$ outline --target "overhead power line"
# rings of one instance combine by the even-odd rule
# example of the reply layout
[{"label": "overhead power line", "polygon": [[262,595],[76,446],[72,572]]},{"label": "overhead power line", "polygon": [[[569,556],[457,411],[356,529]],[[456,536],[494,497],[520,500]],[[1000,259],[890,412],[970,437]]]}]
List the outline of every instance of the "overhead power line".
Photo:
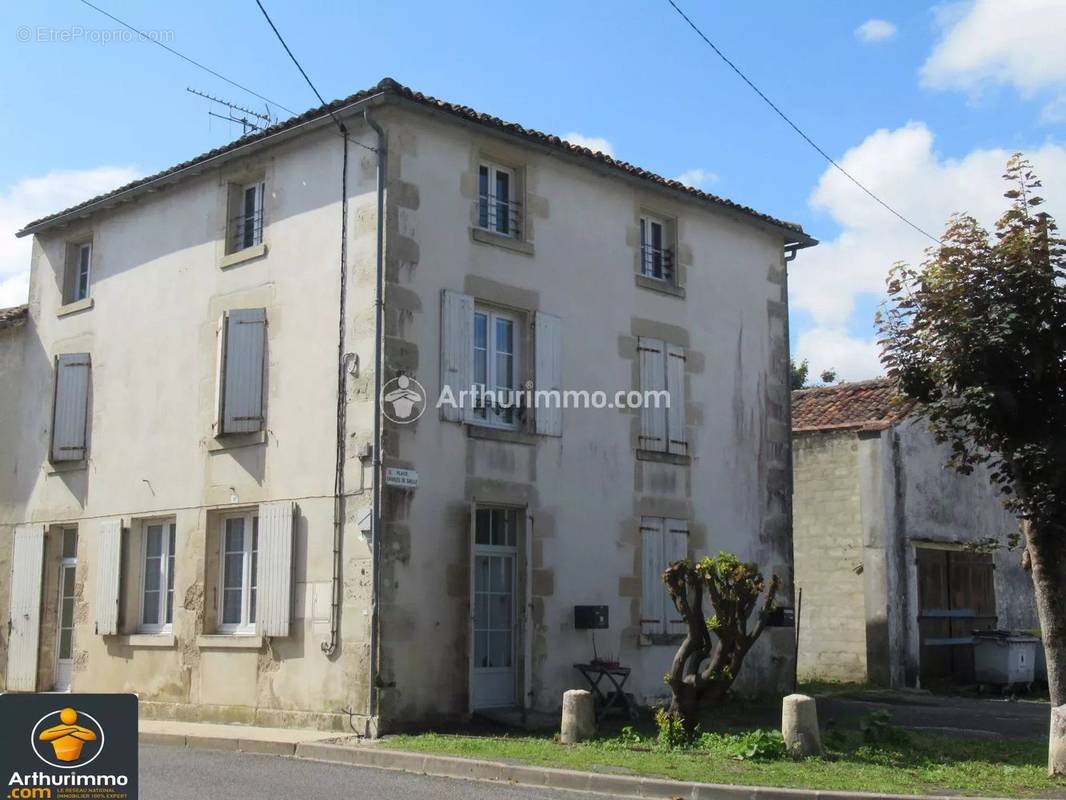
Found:
[{"label": "overhead power line", "polygon": [[780,117],[823,158],[871,198],[904,223],[933,242],[939,244],[940,239],[932,235],[898,211],[868,188],[842,166],[815,142],[772,101],[716,46],[673,0],[666,0],[693,30],[715,53],[723,61]]}]

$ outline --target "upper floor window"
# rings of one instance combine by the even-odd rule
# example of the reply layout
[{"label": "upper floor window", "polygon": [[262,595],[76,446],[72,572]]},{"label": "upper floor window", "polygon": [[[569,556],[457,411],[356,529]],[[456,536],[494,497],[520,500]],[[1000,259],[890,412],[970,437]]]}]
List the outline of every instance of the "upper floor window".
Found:
[{"label": "upper floor window", "polygon": [[52,416],[51,447],[51,461],[55,463],[67,461],[81,461],[85,459],[87,450],[87,428],[91,365],[90,355],[86,353],[68,353],[55,356],[55,377]]},{"label": "upper floor window", "polygon": [[673,281],[673,254],[668,241],[668,226],[666,220],[645,213],[640,219],[641,267],[641,274],[647,277],[669,282]]},{"label": "upper floor window", "polygon": [[683,347],[657,339],[646,337],[638,337],[640,389],[646,394],[641,409],[641,429],[638,446],[640,450],[683,456],[688,456],[685,380],[686,351]]},{"label": "upper floor window", "polygon": [[479,171],[478,227],[489,231],[514,238],[519,238],[519,203],[517,199],[517,191],[515,171],[509,168],[489,163],[481,163]]},{"label": "upper floor window", "polygon": [[267,321],[265,308],[247,309],[232,309],[224,312],[220,317],[217,330],[217,350],[215,414],[213,429],[216,436],[239,433],[253,433],[264,428],[264,409],[263,394]]},{"label": "upper floor window", "polygon": [[473,335],[473,368],[474,384],[481,394],[473,412],[474,418],[491,425],[513,428],[521,424],[515,400],[515,392],[519,383],[519,327],[515,316],[505,312],[477,307],[474,314]]},{"label": "upper floor window", "polygon": [[91,278],[92,262],[92,241],[70,244],[67,248],[66,261],[64,269],[63,304],[74,303],[88,298]]},{"label": "upper floor window", "polygon": [[173,621],[175,552],[176,546],[176,524],[172,521],[155,521],[144,524],[142,546],[143,560],[140,629],[145,632],[156,633],[170,631]]},{"label": "upper floor window", "polygon": [[230,221],[228,252],[235,252],[261,244],[263,233],[265,183],[262,180],[234,187],[234,196],[231,204],[233,215]]}]

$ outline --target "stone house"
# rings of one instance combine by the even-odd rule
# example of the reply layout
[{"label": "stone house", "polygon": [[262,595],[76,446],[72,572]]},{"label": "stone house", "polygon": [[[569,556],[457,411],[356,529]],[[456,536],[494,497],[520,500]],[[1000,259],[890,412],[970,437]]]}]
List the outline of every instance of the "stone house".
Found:
[{"label": "stone house", "polygon": [[[454,719],[492,708],[554,713],[564,690],[581,684],[573,665],[592,656],[589,631],[574,629],[574,605],[606,605],[610,627],[596,633],[599,650],[633,669],[627,688],[641,700],[656,697],[677,636],[659,577],[666,560],[685,554],[730,549],[783,576],[785,602],[791,598],[786,261],[813,241],[801,228],[550,136],[411,91],[387,81],[35,222],[20,233],[34,236],[29,310],[15,335],[0,332],[0,560],[0,613],[12,626],[0,657],[0,684],[11,690],[133,691],[145,716],[381,731]],[[605,407],[512,408],[503,400],[438,405],[437,398],[468,386],[488,387],[507,400],[518,390],[604,392]],[[750,689],[772,691],[787,685],[792,673],[792,630],[779,627],[766,633],[741,676]],[[670,408],[618,404],[633,390],[667,392]]]},{"label": "stone house", "polygon": [[895,687],[973,680],[972,630],[979,629],[1028,630],[1038,628],[1031,581],[1021,565],[1021,551],[1010,546],[1019,524],[1005,510],[983,469],[964,477],[944,467],[949,449],[936,443],[925,421],[915,416],[913,404],[900,399],[891,380],[879,379],[792,392],[795,581],[801,597],[798,671],[801,678],[864,682]]}]

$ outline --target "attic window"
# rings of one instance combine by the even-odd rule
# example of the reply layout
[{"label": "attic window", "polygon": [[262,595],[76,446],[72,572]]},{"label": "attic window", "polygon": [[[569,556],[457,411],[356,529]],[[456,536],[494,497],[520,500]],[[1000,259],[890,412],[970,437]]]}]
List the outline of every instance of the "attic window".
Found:
[{"label": "attic window", "polygon": [[265,183],[261,179],[247,184],[233,184],[230,189],[230,203],[231,213],[229,224],[227,252],[234,253],[262,244],[263,236]]}]

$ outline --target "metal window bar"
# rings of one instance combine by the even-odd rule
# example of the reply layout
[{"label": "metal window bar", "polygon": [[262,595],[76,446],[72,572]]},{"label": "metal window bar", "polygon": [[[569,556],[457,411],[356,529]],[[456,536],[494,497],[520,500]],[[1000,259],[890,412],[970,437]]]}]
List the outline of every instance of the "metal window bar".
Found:
[{"label": "metal window bar", "polygon": [[673,254],[669,248],[657,248],[644,242],[641,246],[641,253],[642,275],[649,277],[669,281],[673,280]]},{"label": "metal window bar", "polygon": [[232,218],[230,226],[231,233],[230,244],[230,251],[235,252],[262,243],[263,213],[261,209],[251,214],[241,213]]},{"label": "metal window bar", "polygon": [[478,224],[481,228],[515,238],[520,238],[521,224],[521,217],[520,204],[517,200],[509,199],[500,199],[496,194],[481,194],[477,204]]}]

